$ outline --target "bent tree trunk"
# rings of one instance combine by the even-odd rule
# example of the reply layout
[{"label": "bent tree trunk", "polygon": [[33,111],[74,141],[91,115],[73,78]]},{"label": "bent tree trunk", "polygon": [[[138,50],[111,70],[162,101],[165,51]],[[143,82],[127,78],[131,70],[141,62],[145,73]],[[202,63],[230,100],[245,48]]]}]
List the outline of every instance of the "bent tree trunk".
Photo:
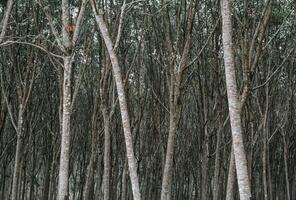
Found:
[{"label": "bent tree trunk", "polygon": [[240,198],[242,200],[249,200],[251,196],[247,167],[247,162],[243,144],[240,113],[240,104],[237,93],[237,89],[234,64],[232,38],[232,28],[230,10],[230,4],[229,0],[222,0],[221,8],[222,18],[222,35],[224,54],[224,58],[226,81],[227,93],[228,99],[230,120],[233,144],[233,149],[235,161],[237,176]]},{"label": "bent tree trunk", "polygon": [[132,187],[133,196],[134,200],[139,200],[141,199],[139,183],[137,172],[136,160],[134,154],[132,138],[129,117],[127,107],[126,97],[125,96],[122,78],[118,61],[117,56],[113,49],[113,44],[109,35],[109,33],[106,25],[101,14],[97,12],[95,2],[92,0],[90,0],[92,8],[94,14],[102,36],[109,54],[111,63],[112,64],[113,74],[115,81],[117,89],[119,103],[122,120],[123,129],[125,138],[127,158],[128,162],[129,173]]}]

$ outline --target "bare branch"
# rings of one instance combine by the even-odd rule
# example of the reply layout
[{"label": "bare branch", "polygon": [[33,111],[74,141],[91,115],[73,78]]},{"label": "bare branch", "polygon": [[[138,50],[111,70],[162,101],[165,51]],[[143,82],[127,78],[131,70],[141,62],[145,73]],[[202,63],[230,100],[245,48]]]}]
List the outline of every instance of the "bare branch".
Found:
[{"label": "bare branch", "polygon": [[15,44],[23,44],[32,46],[37,48],[52,56],[59,58],[63,58],[63,57],[57,54],[51,52],[47,50],[43,47],[36,44],[31,43],[27,42],[15,41],[7,41],[4,43],[0,44],[0,46],[7,46]]},{"label": "bare branch", "polygon": [[294,50],[294,47],[293,50],[292,48],[288,54],[277,68],[266,80],[263,84],[256,86],[253,88],[251,89],[255,90],[260,88],[264,86],[271,81],[272,77],[280,70],[278,69],[281,69]]},{"label": "bare branch", "polygon": [[59,35],[60,35],[55,27],[55,25],[54,25],[52,16],[49,11],[50,11],[50,9],[49,5],[45,6],[43,3],[43,0],[37,0],[37,2],[43,10],[48,20],[48,22],[51,28],[51,30],[56,40],[58,45],[63,52],[66,52],[66,50],[64,46],[62,45],[61,40]]},{"label": "bare branch", "polygon": [[118,48],[121,36],[122,31],[122,27],[124,15],[125,10],[126,6],[126,0],[124,0],[123,4],[121,8],[121,12],[119,21],[118,30],[117,36],[115,44],[113,48],[113,49],[115,52],[117,48]]},{"label": "bare branch", "polygon": [[3,76],[3,70],[1,65],[0,69],[0,73],[1,71],[0,76],[1,88],[2,94],[6,103],[6,104],[8,111],[11,121],[12,124],[14,129],[15,129],[15,130],[18,135],[18,129],[14,118],[12,113],[11,106],[9,104],[7,95],[5,91]]},{"label": "bare branch", "polygon": [[72,41],[72,46],[74,47],[76,44],[79,34],[85,11],[86,6],[89,0],[83,0],[81,6],[77,19],[76,25],[74,31]]}]

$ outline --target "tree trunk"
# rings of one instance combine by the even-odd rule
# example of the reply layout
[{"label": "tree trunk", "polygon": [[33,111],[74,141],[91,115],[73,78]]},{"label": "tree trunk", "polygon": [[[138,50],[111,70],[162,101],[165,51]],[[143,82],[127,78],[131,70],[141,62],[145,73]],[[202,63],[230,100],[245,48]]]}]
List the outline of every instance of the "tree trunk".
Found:
[{"label": "tree trunk", "polygon": [[[13,0],[7,0],[7,3],[5,12],[2,22],[2,28],[0,36],[0,42],[1,44],[3,40],[5,35],[8,23],[9,16],[11,12],[13,4]],[[2,3],[5,3],[5,1],[2,1]]]},{"label": "tree trunk", "polygon": [[90,160],[87,168],[85,182],[83,194],[83,199],[87,200],[91,199],[91,188],[93,188],[94,179],[95,171],[95,164],[97,160],[97,135],[97,121],[99,98],[99,92],[97,91],[94,101],[94,106],[92,115],[91,136],[92,134],[91,141],[91,151]]},{"label": "tree trunk", "polygon": [[215,162],[214,179],[214,183],[213,196],[213,200],[218,200],[219,198],[219,190],[220,186],[219,183],[220,165],[220,153],[221,139],[222,131],[221,133],[220,129],[222,129],[222,127],[221,126],[219,130],[218,130],[217,137],[216,147],[215,154]]},{"label": "tree trunk", "polygon": [[103,192],[104,200],[109,200],[110,198],[110,180],[111,164],[110,166],[111,158],[111,140],[110,125],[110,121],[111,117],[110,112],[108,108],[108,90],[110,90],[109,77],[108,79],[110,72],[110,61],[108,58],[108,54],[104,53],[103,54],[104,58],[101,58],[105,60],[105,65],[102,70],[102,75],[100,82],[100,92],[101,100],[100,105],[103,118],[104,130],[104,159],[103,180]]},{"label": "tree trunk", "polygon": [[263,141],[262,160],[262,168],[263,182],[264,196],[264,200],[268,200],[268,187],[267,172],[268,166],[267,168],[268,154],[268,132],[269,130],[267,118],[268,118],[269,99],[269,85],[268,83],[265,89],[266,98],[265,99],[265,105],[264,120],[262,129],[263,135]]},{"label": "tree trunk", "polygon": [[[173,92],[174,94],[173,89],[171,89],[170,96],[171,96],[170,101],[170,113],[169,132],[167,145],[165,162],[163,176],[162,183],[161,200],[169,200],[171,195],[171,187],[172,175],[173,163],[174,149],[176,133],[177,125],[177,117],[176,106],[174,103],[174,96],[171,95]],[[174,85],[174,82],[170,84]]]},{"label": "tree trunk", "polygon": [[174,150],[177,127],[180,111],[181,104],[180,99],[182,75],[187,65],[188,58],[191,45],[192,33],[192,25],[194,20],[195,12],[196,1],[190,1],[189,12],[187,22],[185,42],[178,66],[175,66],[174,59],[177,55],[172,48],[173,46],[170,35],[170,26],[169,12],[167,9],[167,15],[168,15],[165,19],[165,32],[166,46],[168,49],[168,61],[170,68],[169,91],[169,114],[170,112],[169,121],[169,131],[167,145],[163,175],[162,181],[161,196],[161,200],[171,200],[171,193],[172,175],[174,154]]},{"label": "tree trunk", "polygon": [[58,200],[68,200],[68,182],[69,170],[70,138],[70,120],[71,110],[70,112],[71,104],[71,76],[72,72],[71,60],[71,56],[65,56],[64,61],[64,69],[63,92],[63,108],[62,117],[61,150],[60,162],[59,171],[59,175],[58,196]]},{"label": "tree trunk", "polygon": [[206,90],[205,87],[203,87],[201,88],[202,92],[202,98],[203,116],[204,126],[203,131],[204,137],[204,141],[202,144],[202,156],[201,171],[202,175],[201,196],[201,200],[207,200],[209,196],[208,191],[209,190],[208,186],[209,174],[208,176],[209,168],[208,164],[209,162],[209,142],[208,123],[208,107],[205,91]]},{"label": "tree trunk", "polygon": [[229,0],[222,0],[221,8],[222,18],[222,34],[224,53],[224,58],[226,81],[227,93],[228,99],[231,128],[233,144],[234,159],[235,161],[237,176],[240,198],[242,200],[249,200],[251,197],[248,174],[246,157],[243,143],[241,123],[240,112],[240,104],[237,93],[237,89],[235,73],[233,48],[232,41],[232,27],[230,9],[230,4]]},{"label": "tree trunk", "polygon": [[18,194],[18,187],[20,172],[21,168],[20,161],[21,163],[22,145],[22,140],[23,118],[23,106],[21,103],[19,106],[18,120],[17,135],[17,143],[15,157],[14,169],[13,174],[12,193],[11,200],[17,200]]},{"label": "tree trunk", "polygon": [[103,182],[103,186],[104,200],[109,200],[110,198],[110,172],[111,168],[110,164],[111,158],[110,151],[111,147],[111,143],[110,124],[109,115],[105,106],[102,110],[104,125],[104,167]]},{"label": "tree trunk", "polygon": [[72,44],[70,38],[70,34],[68,30],[68,27],[70,23],[69,0],[61,0],[62,14],[62,35],[63,47],[65,48],[65,52],[63,67],[63,75],[62,106],[62,111],[61,132],[61,148],[60,159],[59,172],[58,195],[58,200],[68,200],[69,198],[68,194],[69,180],[68,181],[69,175],[69,168],[70,146],[70,128],[71,106],[71,88],[72,66],[72,54],[71,50]]},{"label": "tree trunk", "polygon": [[125,161],[122,174],[122,178],[121,183],[122,181],[121,186],[121,200],[126,200],[127,194],[127,177],[126,179],[127,171],[127,166],[126,162],[128,161]]},{"label": "tree trunk", "polygon": [[95,15],[96,21],[99,27],[101,34],[103,38],[110,57],[111,65],[112,63],[113,74],[115,81],[117,89],[118,96],[122,121],[123,128],[125,139],[126,147],[126,151],[128,163],[129,172],[132,188],[133,196],[134,200],[140,200],[141,198],[140,190],[139,181],[137,173],[137,169],[136,160],[134,154],[132,138],[131,132],[130,123],[127,107],[126,97],[125,96],[122,78],[118,61],[117,56],[113,49],[113,44],[109,35],[108,29],[105,23],[101,14],[97,12],[95,2],[91,0],[91,4],[93,12]]},{"label": "tree trunk", "polygon": [[45,178],[43,184],[43,189],[42,200],[47,200],[49,199],[50,187],[50,182],[51,166],[51,156],[50,154],[46,160],[45,167]]},{"label": "tree trunk", "polygon": [[284,163],[285,175],[286,191],[286,199],[288,200],[292,199],[290,197],[290,183],[289,178],[288,163],[288,147],[285,136],[283,137],[284,149]]},{"label": "tree trunk", "polygon": [[233,149],[231,149],[231,152],[229,164],[229,168],[227,180],[226,196],[226,200],[233,200],[234,198],[234,184],[235,180],[234,180],[236,176],[235,175],[235,166],[234,162],[235,162],[234,160]]}]

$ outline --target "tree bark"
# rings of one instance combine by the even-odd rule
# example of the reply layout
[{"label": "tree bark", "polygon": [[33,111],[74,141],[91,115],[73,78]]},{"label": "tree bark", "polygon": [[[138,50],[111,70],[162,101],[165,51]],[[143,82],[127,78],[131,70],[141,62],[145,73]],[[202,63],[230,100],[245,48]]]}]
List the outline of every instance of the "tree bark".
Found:
[{"label": "tree bark", "polygon": [[235,166],[234,162],[235,162],[234,160],[233,149],[231,149],[230,161],[229,162],[229,167],[227,181],[226,196],[226,200],[233,200],[234,198],[234,184],[233,184],[235,181],[236,176],[235,175]]},{"label": "tree bark", "polygon": [[104,200],[109,200],[110,198],[110,174],[111,168],[110,164],[111,160],[111,153],[110,151],[111,147],[111,143],[110,124],[109,115],[106,108],[102,108],[103,119],[104,123],[104,167],[103,182],[103,186]]},{"label": "tree bark", "polygon": [[222,127],[221,126],[217,134],[217,138],[215,154],[215,162],[214,179],[213,197],[213,200],[218,200],[219,198],[219,190],[220,186],[219,184],[220,166],[220,153],[221,141],[221,137],[222,133],[221,133],[220,129],[224,128]]},{"label": "tree bark", "polygon": [[64,69],[63,92],[63,109],[62,116],[61,149],[60,159],[59,174],[58,196],[58,200],[68,200],[68,188],[69,166],[70,135],[70,120],[71,110],[70,112],[71,104],[71,80],[72,69],[71,60],[71,56],[66,56],[64,59]]},{"label": "tree bark", "polygon": [[110,180],[111,164],[110,166],[111,158],[111,140],[110,125],[110,121],[111,117],[110,112],[108,108],[108,90],[110,90],[109,78],[108,78],[110,74],[110,60],[107,58],[108,54],[104,53],[103,54],[104,58],[102,58],[105,62],[104,61],[105,65],[102,70],[102,76],[100,82],[100,94],[101,100],[100,105],[103,118],[104,130],[104,159],[103,180],[103,192],[104,200],[109,200],[110,198]]},{"label": "tree bark", "polygon": [[8,22],[9,16],[11,12],[13,5],[13,0],[8,0],[7,3],[5,12],[2,22],[2,28],[0,36],[0,42],[1,44],[3,40],[7,29]]},{"label": "tree bark", "polygon": [[96,21],[99,27],[101,34],[103,38],[110,57],[111,65],[112,63],[113,74],[115,81],[117,89],[118,96],[122,121],[123,129],[125,138],[126,150],[129,172],[132,188],[133,196],[134,200],[140,200],[141,198],[140,190],[139,181],[137,173],[137,168],[136,161],[134,153],[133,146],[131,131],[126,99],[124,91],[123,83],[120,69],[117,57],[113,49],[113,44],[110,37],[107,26],[106,25],[101,14],[97,12],[95,1],[91,0],[91,4],[93,12],[95,15]]},{"label": "tree bark", "polygon": [[165,20],[166,31],[165,32],[166,41],[166,45],[168,49],[169,61],[171,69],[170,68],[169,91],[169,107],[170,105],[169,114],[170,112],[169,121],[169,131],[167,145],[163,175],[162,181],[161,196],[161,200],[171,200],[171,192],[172,176],[174,153],[174,149],[176,137],[177,125],[179,117],[180,111],[180,95],[181,91],[180,86],[181,86],[182,76],[183,72],[187,65],[188,58],[191,45],[193,20],[194,20],[196,1],[190,1],[190,9],[188,17],[187,26],[187,31],[185,43],[182,53],[180,62],[178,66],[175,66],[173,61],[175,56],[175,52],[173,51],[172,44],[170,36],[169,20],[168,16]]},{"label": "tree bark", "polygon": [[69,0],[62,0],[61,4],[62,8],[62,33],[63,47],[65,47],[65,53],[63,67],[63,81],[62,102],[62,106],[61,137],[61,148],[60,159],[59,172],[58,195],[58,200],[68,200],[69,198],[68,194],[69,180],[68,181],[69,175],[69,168],[70,146],[70,128],[71,106],[72,101],[71,98],[71,88],[72,66],[72,55],[71,48],[72,44],[70,40],[70,35],[67,29],[70,23],[69,4]]},{"label": "tree bark", "polygon": [[288,147],[285,136],[283,136],[284,150],[284,163],[285,175],[286,191],[286,199],[289,200],[291,199],[290,190],[289,172],[288,167]]},{"label": "tree bark", "polygon": [[22,145],[22,140],[23,118],[23,106],[21,103],[19,106],[18,120],[17,131],[17,143],[15,157],[14,169],[13,174],[12,193],[11,200],[17,200],[19,188],[18,187],[20,173],[21,167],[20,161],[21,163]]},{"label": "tree bark", "polygon": [[232,29],[230,9],[230,4],[229,0],[222,0],[221,8],[222,18],[222,36],[224,52],[224,58],[226,81],[227,93],[228,99],[231,128],[233,144],[233,149],[237,175],[239,189],[240,199],[243,200],[249,200],[251,197],[251,193],[250,189],[249,182],[246,157],[243,142],[241,123],[240,112],[240,104],[237,93],[237,87],[235,74],[234,59],[232,40]]}]

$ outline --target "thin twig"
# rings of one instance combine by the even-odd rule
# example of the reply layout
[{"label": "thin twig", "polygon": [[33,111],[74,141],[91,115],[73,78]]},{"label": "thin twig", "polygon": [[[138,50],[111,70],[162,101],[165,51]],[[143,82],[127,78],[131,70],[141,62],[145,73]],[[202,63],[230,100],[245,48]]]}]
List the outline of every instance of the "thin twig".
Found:
[{"label": "thin twig", "polygon": [[168,109],[162,102],[158,97],[153,88],[151,87],[152,92],[155,97],[155,98],[160,104],[167,112],[168,113],[170,114],[170,111]]},{"label": "thin twig", "polygon": [[57,54],[51,52],[47,50],[43,47],[36,44],[27,42],[15,41],[7,41],[1,44],[0,45],[1,46],[8,46],[14,44],[23,44],[32,46],[37,48],[45,52],[46,52],[46,53],[58,58],[62,58],[63,60],[63,56],[61,56]]},{"label": "thin twig", "polygon": [[219,17],[216,22],[214,27],[210,35],[207,39],[204,45],[201,50],[200,50],[195,58],[185,67],[184,67],[183,71],[190,67],[190,66],[194,64],[201,55],[203,52],[205,48],[208,44],[212,36],[216,30],[217,26],[218,27],[220,19],[222,18],[220,17]]},{"label": "thin twig", "polygon": [[287,56],[286,56],[278,68],[268,77],[264,83],[258,86],[256,86],[253,88],[251,89],[254,90],[258,89],[264,86],[271,81],[272,77],[280,70],[278,69],[281,69],[294,50],[294,49],[295,48],[291,49]]}]

